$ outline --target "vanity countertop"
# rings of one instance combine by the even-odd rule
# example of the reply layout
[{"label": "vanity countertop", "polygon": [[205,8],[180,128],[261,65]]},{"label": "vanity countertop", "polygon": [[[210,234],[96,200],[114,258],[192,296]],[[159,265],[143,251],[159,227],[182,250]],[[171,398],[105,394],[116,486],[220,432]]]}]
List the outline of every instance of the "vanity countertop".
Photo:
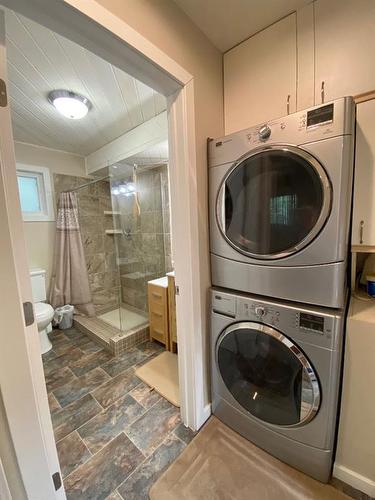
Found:
[{"label": "vanity countertop", "polygon": [[148,281],[148,284],[150,284],[166,288],[168,288],[168,281],[167,276],[165,276],[163,277]]}]

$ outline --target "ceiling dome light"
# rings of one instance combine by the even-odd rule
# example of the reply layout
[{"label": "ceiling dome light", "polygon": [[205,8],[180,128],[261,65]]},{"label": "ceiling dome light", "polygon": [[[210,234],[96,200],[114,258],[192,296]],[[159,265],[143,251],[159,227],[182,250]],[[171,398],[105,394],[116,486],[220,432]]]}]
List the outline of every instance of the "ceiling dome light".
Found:
[{"label": "ceiling dome light", "polygon": [[91,102],[85,97],[81,95],[71,91],[63,90],[54,90],[49,93],[48,98],[49,102],[64,116],[71,119],[80,119],[84,117],[92,106]]}]

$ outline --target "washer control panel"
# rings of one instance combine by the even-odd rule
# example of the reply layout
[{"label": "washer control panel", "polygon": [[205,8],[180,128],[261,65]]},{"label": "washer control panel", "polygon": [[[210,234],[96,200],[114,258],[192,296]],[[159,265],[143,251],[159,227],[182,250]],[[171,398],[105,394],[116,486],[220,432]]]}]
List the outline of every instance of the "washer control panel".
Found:
[{"label": "washer control panel", "polygon": [[343,318],[341,313],[311,306],[311,307],[285,302],[276,303],[270,300],[260,300],[255,296],[236,295],[218,290],[212,289],[212,312],[233,322],[248,321],[260,323],[273,327],[286,336],[308,342],[326,348],[333,348],[340,340],[338,335]]},{"label": "washer control panel", "polygon": [[261,303],[251,301],[242,303],[241,300],[238,300],[238,314],[243,316],[247,319],[259,322],[263,322],[270,325],[276,326],[279,322],[280,315],[280,311],[276,307],[268,305]]},{"label": "washer control panel", "polygon": [[232,295],[223,292],[219,292],[213,291],[212,298],[212,308],[214,312],[227,316],[235,318],[236,316],[236,298]]},{"label": "washer control panel", "polygon": [[309,313],[302,312],[298,312],[296,315],[296,326],[306,331],[316,333],[323,335],[325,326],[324,321],[324,317]]}]

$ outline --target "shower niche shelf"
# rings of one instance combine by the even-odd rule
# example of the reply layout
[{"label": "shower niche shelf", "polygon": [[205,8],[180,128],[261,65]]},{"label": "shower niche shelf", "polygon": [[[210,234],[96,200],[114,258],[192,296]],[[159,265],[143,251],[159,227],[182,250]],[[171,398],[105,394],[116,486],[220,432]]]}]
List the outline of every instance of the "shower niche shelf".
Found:
[{"label": "shower niche shelf", "polygon": [[104,215],[121,215],[121,212],[119,211],[104,211]]},{"label": "shower niche shelf", "polygon": [[105,229],[105,234],[112,235],[118,234],[122,234],[123,233],[122,230],[118,229],[107,229],[106,231]]}]

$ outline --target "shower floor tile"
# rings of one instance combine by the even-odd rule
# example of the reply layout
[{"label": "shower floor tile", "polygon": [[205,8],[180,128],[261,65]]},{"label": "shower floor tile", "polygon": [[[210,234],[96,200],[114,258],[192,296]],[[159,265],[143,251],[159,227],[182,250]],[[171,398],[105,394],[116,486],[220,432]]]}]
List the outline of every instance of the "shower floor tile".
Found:
[{"label": "shower floor tile", "polygon": [[97,316],[102,320],[120,330],[132,330],[148,322],[148,316],[144,313],[132,310],[123,306],[119,308]]}]

